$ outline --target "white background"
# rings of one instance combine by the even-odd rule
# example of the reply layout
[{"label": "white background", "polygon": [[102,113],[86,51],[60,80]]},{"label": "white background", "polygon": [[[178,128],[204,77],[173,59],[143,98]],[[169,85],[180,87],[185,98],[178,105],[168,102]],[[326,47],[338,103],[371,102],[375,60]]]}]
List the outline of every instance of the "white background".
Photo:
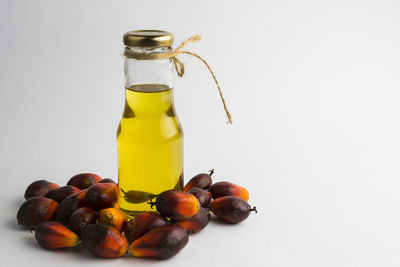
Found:
[{"label": "white background", "polygon": [[[1,0],[0,5],[0,142],[1,211],[0,246],[1,261],[9,266],[269,266],[277,267],[366,266],[400,266],[400,187],[399,177],[400,143],[399,110],[400,86],[400,2],[378,0],[286,1],[117,1]],[[122,50],[122,34],[132,29],[163,29],[174,33],[177,44],[193,34],[202,34],[203,40],[186,48],[203,56],[215,70],[234,120],[234,125],[228,125],[213,81],[203,63],[189,56],[182,56],[187,72],[184,78],[176,81],[176,108],[185,132],[185,179],[215,167],[215,180],[230,180],[246,187],[250,192],[250,201],[260,212],[239,225],[210,224],[204,231],[192,236],[188,245],[175,257],[167,261],[142,260],[129,257],[113,260],[96,259],[82,249],[51,252],[40,249],[30,233],[16,227],[15,216],[26,186],[35,179],[47,179],[63,185],[74,174],[88,171],[116,179],[117,170],[115,133],[124,105]]]}]

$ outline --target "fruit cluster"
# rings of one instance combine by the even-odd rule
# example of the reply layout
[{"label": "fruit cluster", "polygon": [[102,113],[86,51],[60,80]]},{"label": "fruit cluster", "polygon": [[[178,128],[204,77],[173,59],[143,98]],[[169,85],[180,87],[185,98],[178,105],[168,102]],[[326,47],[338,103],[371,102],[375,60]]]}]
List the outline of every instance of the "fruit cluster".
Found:
[{"label": "fruit cluster", "polygon": [[188,242],[188,235],[200,231],[206,227],[211,219],[210,211],[225,222],[232,223],[237,223],[246,219],[255,208],[251,208],[247,202],[249,195],[246,189],[235,184],[227,182],[219,182],[212,185],[212,170],[209,174],[203,173],[195,176],[184,186],[184,191],[174,190],[168,190],[154,197],[155,201],[150,201],[149,205],[156,207],[157,212],[144,212],[129,220],[126,216],[118,207],[118,185],[111,179],[103,179],[96,174],[86,173],[75,175],[68,182],[66,186],[62,186],[43,180],[36,181],[30,184],[26,190],[25,195],[26,200],[21,206],[17,214],[18,224],[35,231],[35,237],[40,246],[46,249],[56,249],[76,246],[82,242],[88,250],[98,257],[107,258],[119,257],[125,254],[127,250],[136,257],[167,259],[178,253]]}]

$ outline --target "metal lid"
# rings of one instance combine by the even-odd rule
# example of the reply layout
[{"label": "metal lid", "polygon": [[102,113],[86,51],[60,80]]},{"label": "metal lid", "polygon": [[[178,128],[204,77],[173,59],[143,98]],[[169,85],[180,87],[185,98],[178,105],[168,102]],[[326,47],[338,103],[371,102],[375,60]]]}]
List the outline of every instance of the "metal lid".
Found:
[{"label": "metal lid", "polygon": [[137,30],[135,31],[130,31],[124,34],[123,38],[123,42],[126,46],[133,47],[168,47],[172,46],[174,39],[172,34],[168,32],[159,30]]}]

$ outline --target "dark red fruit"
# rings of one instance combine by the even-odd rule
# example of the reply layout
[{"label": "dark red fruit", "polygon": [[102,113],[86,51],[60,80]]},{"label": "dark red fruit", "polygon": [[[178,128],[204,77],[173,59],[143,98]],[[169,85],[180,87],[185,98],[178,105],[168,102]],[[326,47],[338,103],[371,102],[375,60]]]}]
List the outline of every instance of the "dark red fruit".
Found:
[{"label": "dark red fruit", "polygon": [[212,196],[212,194],[208,191],[198,188],[193,188],[189,190],[188,193],[192,194],[197,198],[199,202],[202,207],[208,207],[210,202],[211,202]]},{"label": "dark red fruit", "polygon": [[74,193],[81,191],[79,188],[72,186],[63,186],[49,192],[46,197],[50,198],[58,202],[59,203],[61,203],[65,198]]},{"label": "dark red fruit", "polygon": [[101,181],[102,179],[100,176],[92,173],[82,173],[74,176],[68,181],[67,185],[71,185],[76,187],[82,190],[88,188],[88,187]]},{"label": "dark red fruit", "polygon": [[128,245],[126,240],[119,231],[112,227],[100,223],[96,224],[90,224],[85,226],[82,232],[81,238],[84,244],[92,253],[98,257],[103,258],[114,258],[119,257],[125,254]]},{"label": "dark red fruit", "polygon": [[71,215],[68,220],[68,225],[71,230],[79,235],[81,234],[82,230],[87,224],[91,224],[96,223],[97,217],[97,213],[89,208],[85,207],[83,207],[74,211]]},{"label": "dark red fruit", "polygon": [[211,177],[214,172],[214,169],[212,169],[209,174],[203,173],[197,175],[190,179],[188,183],[185,185],[184,190],[186,192],[193,188],[208,189],[212,184],[212,179]]},{"label": "dark red fruit", "polygon": [[99,183],[112,183],[117,184],[113,179],[107,178],[102,179]]},{"label": "dark red fruit", "polygon": [[40,246],[46,249],[52,249],[63,248],[74,247],[80,243],[79,237],[73,232],[67,228],[63,225],[57,222],[52,221],[41,224],[36,230],[35,233],[35,237]]},{"label": "dark red fruit", "polygon": [[51,199],[43,197],[32,197],[25,201],[21,206],[18,211],[17,216],[18,225],[22,225],[31,230],[35,229],[39,225],[44,222],[50,221],[53,218],[59,207],[59,204],[55,201]]},{"label": "dark red fruit", "polygon": [[184,220],[189,218],[197,213],[200,207],[199,202],[195,196],[189,193],[177,190],[169,190],[164,192],[157,196],[156,202],[150,202],[151,206],[155,204],[158,212],[162,215],[166,217],[170,218],[174,220]]},{"label": "dark red fruit", "polygon": [[129,242],[132,242],[151,230],[158,227],[168,225],[169,221],[159,214],[154,212],[144,212],[133,218],[125,224],[124,229],[125,235]]},{"label": "dark red fruit", "polygon": [[225,221],[233,224],[238,223],[246,219],[249,215],[251,211],[257,212],[255,207],[251,208],[251,207],[247,202],[242,199],[238,197],[232,196],[227,196],[218,198],[211,202],[211,211],[218,217]]},{"label": "dark red fruit", "polygon": [[45,197],[49,192],[58,188],[59,188],[59,185],[45,180],[38,180],[36,181],[31,183],[27,188],[24,195],[25,199],[28,199],[34,197]]},{"label": "dark red fruit", "polygon": [[87,207],[88,205],[88,201],[87,203],[86,196],[87,190],[83,190],[81,191],[73,194],[65,198],[60,204],[60,208],[56,217],[56,221],[57,221],[65,225],[68,225],[68,220],[72,213],[76,210],[81,207]]},{"label": "dark red fruit", "polygon": [[86,198],[89,204],[92,209],[97,210],[109,208],[114,207],[118,200],[118,187],[116,184],[110,183],[99,183],[91,186],[87,189],[87,191]]},{"label": "dark red fruit", "polygon": [[216,199],[220,197],[229,196],[235,196],[240,198],[246,201],[248,201],[249,197],[249,193],[248,192],[245,188],[230,182],[219,182],[212,185],[209,191],[210,191],[214,199]]},{"label": "dark red fruit", "polygon": [[210,221],[211,219],[211,215],[209,211],[205,208],[201,207],[198,213],[186,220],[180,221],[176,221],[175,224],[176,225],[183,228],[184,229],[189,233],[196,233],[200,231],[206,227]]},{"label": "dark red fruit", "polygon": [[158,227],[145,234],[141,237],[132,243],[128,249],[130,253],[137,257],[151,258],[158,259],[167,259],[177,254],[188,242],[188,234],[185,229],[172,225],[166,226]]}]

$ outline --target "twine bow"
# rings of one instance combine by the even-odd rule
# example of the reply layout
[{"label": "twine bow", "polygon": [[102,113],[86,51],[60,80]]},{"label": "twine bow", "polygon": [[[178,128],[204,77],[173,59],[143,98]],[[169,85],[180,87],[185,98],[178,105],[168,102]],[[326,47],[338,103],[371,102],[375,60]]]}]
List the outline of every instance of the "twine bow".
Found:
[{"label": "twine bow", "polygon": [[153,53],[138,53],[131,50],[125,49],[124,55],[129,58],[132,58],[138,60],[151,60],[170,59],[173,61],[176,71],[179,77],[183,77],[185,71],[185,67],[182,61],[177,58],[180,54],[187,54],[196,57],[204,63],[208,69],[212,76],[217,86],[222,103],[228,119],[228,123],[233,124],[231,113],[229,112],[219,84],[214,73],[208,63],[200,56],[192,52],[182,50],[188,43],[192,42],[196,42],[201,40],[201,35],[194,35],[183,42],[173,51],[169,52]]}]

